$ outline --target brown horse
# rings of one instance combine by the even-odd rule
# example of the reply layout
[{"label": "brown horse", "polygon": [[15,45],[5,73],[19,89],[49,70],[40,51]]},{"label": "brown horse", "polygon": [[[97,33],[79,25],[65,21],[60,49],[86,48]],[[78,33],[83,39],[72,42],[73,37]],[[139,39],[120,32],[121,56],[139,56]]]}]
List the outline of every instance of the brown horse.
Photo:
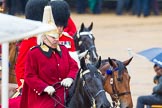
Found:
[{"label": "brown horse", "polygon": [[16,43],[18,42],[10,42],[9,45],[9,83],[16,83],[16,79],[15,70],[15,66],[17,54],[17,48]]},{"label": "brown horse", "polygon": [[[133,108],[133,104],[131,94],[130,87],[129,82],[130,84],[130,77],[128,71],[126,67],[131,61],[133,57],[123,62],[113,59],[108,58],[107,62],[103,63],[105,64],[100,67],[100,70],[103,74],[105,79],[104,88],[107,93],[109,93],[112,99],[113,103],[113,107],[116,108],[118,105],[121,108]],[[120,105],[117,104],[120,103]]]},{"label": "brown horse", "polygon": [[17,42],[10,42],[9,45],[9,83],[16,83],[16,79],[15,70],[14,72],[15,68],[14,70],[15,66],[17,54],[16,43]]},{"label": "brown horse", "polygon": [[[9,96],[10,98],[13,97],[14,93],[15,94],[17,86],[16,82],[16,78],[15,71],[14,71],[17,54],[17,50],[16,47],[17,49],[16,42],[10,42],[9,45],[9,87],[8,85],[9,89],[8,93],[9,91]],[[0,91],[1,91],[2,86],[0,84]],[[0,69],[0,79],[1,77],[1,73],[2,73]],[[2,94],[0,93],[0,97],[1,97]],[[1,103],[1,99],[0,99],[0,103]],[[1,79],[0,81],[1,83]]]}]

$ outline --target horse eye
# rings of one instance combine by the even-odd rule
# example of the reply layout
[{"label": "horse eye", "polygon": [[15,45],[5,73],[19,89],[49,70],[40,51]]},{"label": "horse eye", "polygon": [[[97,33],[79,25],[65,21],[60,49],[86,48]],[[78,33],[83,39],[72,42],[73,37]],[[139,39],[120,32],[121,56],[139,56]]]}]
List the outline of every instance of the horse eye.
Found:
[{"label": "horse eye", "polygon": [[84,78],[89,81],[91,79],[91,75],[89,74],[87,74]]},{"label": "horse eye", "polygon": [[123,79],[121,78],[116,78],[118,79],[116,80],[121,82]]},{"label": "horse eye", "polygon": [[130,75],[129,77],[129,81],[131,79]]}]

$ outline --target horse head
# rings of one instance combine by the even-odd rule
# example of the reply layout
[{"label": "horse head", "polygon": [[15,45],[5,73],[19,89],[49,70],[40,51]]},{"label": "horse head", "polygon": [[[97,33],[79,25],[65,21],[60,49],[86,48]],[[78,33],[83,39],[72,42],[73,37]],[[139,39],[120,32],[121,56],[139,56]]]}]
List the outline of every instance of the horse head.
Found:
[{"label": "horse head", "polygon": [[79,52],[80,53],[84,52],[84,51],[88,50],[88,55],[90,55],[86,57],[89,58],[92,63],[96,62],[98,58],[98,56],[95,45],[95,38],[92,33],[91,31],[93,27],[93,23],[91,23],[89,27],[85,27],[84,23],[82,23],[79,31],[78,31],[76,36],[74,36],[74,40],[75,42],[76,48]]},{"label": "horse head", "polygon": [[100,68],[101,58],[98,63],[94,65],[95,64],[91,64],[87,63],[86,62],[85,58],[82,58],[81,61],[81,68],[79,72],[78,73],[76,80],[74,82],[74,86],[75,90],[71,91],[74,93],[71,99],[69,106],[69,108],[110,108],[110,104],[106,97],[105,92],[105,90],[103,88],[103,83],[104,81],[102,76],[99,70],[98,71],[99,66]]},{"label": "horse head", "polygon": [[100,71],[104,74],[105,78],[105,80],[104,87],[105,91],[109,93],[111,97],[113,102],[113,106],[115,107],[118,106],[118,101],[120,104],[120,108],[133,108],[133,104],[131,94],[130,87],[129,83],[130,85],[130,76],[126,67],[131,61],[133,57],[123,62],[119,61],[120,60],[112,59],[108,58],[107,63],[105,63],[101,68],[100,66]]}]

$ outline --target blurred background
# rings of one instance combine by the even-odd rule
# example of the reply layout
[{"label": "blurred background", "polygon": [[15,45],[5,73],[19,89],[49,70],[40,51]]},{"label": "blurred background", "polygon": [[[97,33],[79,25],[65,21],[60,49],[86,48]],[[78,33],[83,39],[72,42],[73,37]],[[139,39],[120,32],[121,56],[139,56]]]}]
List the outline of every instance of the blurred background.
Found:
[{"label": "blurred background", "polygon": [[[147,17],[148,16],[153,14],[155,15],[159,15],[162,9],[162,0],[66,0],[69,4],[72,11],[73,12],[75,12],[79,14],[91,13],[94,14],[108,13],[115,13],[118,15],[122,15],[126,13],[130,14],[135,15],[141,16],[142,14]],[[28,0],[0,0],[0,10],[1,12],[5,12],[12,15],[23,14],[24,14],[25,6]]]},{"label": "blurred background", "polygon": [[[132,61],[127,68],[128,68],[130,76],[131,76],[131,80],[130,84],[134,107],[135,108],[136,106],[137,97],[143,95],[148,95],[152,93],[152,89],[155,85],[153,82],[153,78],[155,74],[153,67],[153,63],[142,57],[137,54],[139,51],[154,47],[162,47],[162,0],[65,0],[69,3],[71,10],[71,17],[76,25],[78,31],[82,22],[88,27],[92,21],[94,23],[92,31],[95,38],[95,42],[98,54],[104,59],[109,57],[117,59],[124,61],[128,59],[133,56],[133,60]],[[16,15],[24,15],[24,10],[25,4],[28,0],[8,0],[8,2],[4,1],[5,0],[0,0],[1,6],[0,11],[7,14]]]}]

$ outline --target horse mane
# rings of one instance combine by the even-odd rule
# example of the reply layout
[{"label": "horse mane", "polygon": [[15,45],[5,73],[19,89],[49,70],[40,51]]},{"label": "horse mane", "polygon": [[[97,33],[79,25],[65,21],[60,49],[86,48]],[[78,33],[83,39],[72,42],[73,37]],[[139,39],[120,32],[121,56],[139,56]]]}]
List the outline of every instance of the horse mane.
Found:
[{"label": "horse mane", "polygon": [[78,35],[77,37],[78,33],[77,31],[73,37],[74,42],[75,46],[75,47],[78,51],[78,49],[79,45],[78,47],[79,40]]},{"label": "horse mane", "polygon": [[[101,59],[101,64],[100,68],[104,66],[105,64],[109,63],[109,60],[107,59],[103,59],[102,61]],[[116,59],[112,59],[114,61],[118,61]]]},{"label": "horse mane", "polygon": [[122,70],[126,68],[122,62],[118,60],[116,60],[116,62],[118,66],[119,72],[118,70],[119,79],[121,76],[123,71]]},{"label": "horse mane", "polygon": [[17,43],[17,41],[12,41],[14,42],[10,42],[9,45],[9,82],[12,83],[16,83],[15,67],[16,60],[18,52],[18,49],[16,45]]}]

